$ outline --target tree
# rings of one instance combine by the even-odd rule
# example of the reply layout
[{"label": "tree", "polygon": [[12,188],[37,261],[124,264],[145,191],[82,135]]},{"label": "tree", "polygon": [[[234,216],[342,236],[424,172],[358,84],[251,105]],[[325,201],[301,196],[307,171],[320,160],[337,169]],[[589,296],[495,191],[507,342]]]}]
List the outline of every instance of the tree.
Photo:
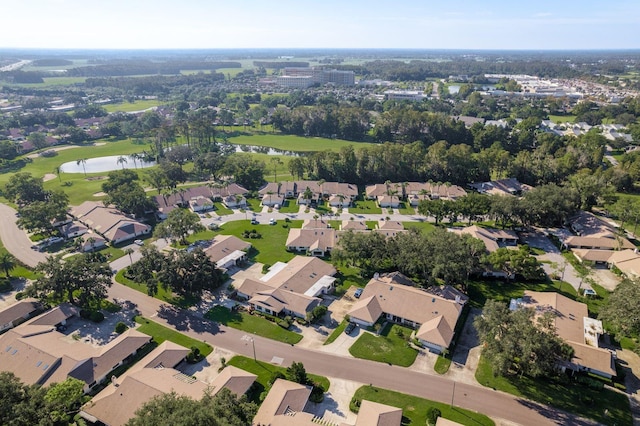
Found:
[{"label": "tree", "polygon": [[516,275],[520,275],[527,280],[534,280],[544,278],[545,274],[535,256],[531,255],[527,247],[523,246],[516,250],[503,247],[498,249],[487,256],[487,263],[492,267],[505,273],[509,280]]},{"label": "tree", "polygon": [[4,271],[7,279],[9,279],[11,271],[16,268],[17,262],[15,258],[11,253],[7,252],[0,253],[0,269]]},{"label": "tree", "polygon": [[271,163],[274,169],[274,182],[277,182],[277,169],[278,165],[282,165],[283,163],[281,159],[277,157],[272,157],[270,160]]},{"label": "tree", "polygon": [[126,156],[119,156],[117,159],[117,164],[119,164],[122,166],[122,170],[125,170],[125,165],[128,161]]},{"label": "tree", "polygon": [[27,139],[30,143],[31,142],[36,149],[41,149],[47,147],[46,135],[44,133],[38,132],[34,132],[28,135]]},{"label": "tree", "polygon": [[85,178],[87,176],[86,167],[87,158],[83,158],[81,159],[76,160],[76,164],[78,165],[82,165]]},{"label": "tree", "polygon": [[4,196],[19,205],[31,203],[35,201],[46,201],[48,194],[44,189],[42,178],[37,178],[26,172],[19,172],[10,177],[4,189]]},{"label": "tree", "polygon": [[53,422],[48,418],[48,414],[44,397],[46,390],[38,385],[26,386],[13,373],[1,371],[0,374],[0,424],[5,425],[49,425]]},{"label": "tree", "polygon": [[50,194],[47,201],[35,201],[29,204],[24,205],[18,208],[20,216],[17,222],[19,226],[32,232],[38,232],[50,234],[55,230],[53,223],[63,221],[67,219],[68,201],[67,195],[61,191],[57,191]]},{"label": "tree", "polygon": [[636,279],[623,279],[613,292],[610,295],[605,306],[600,311],[599,318],[608,324],[615,333],[620,337],[626,336],[629,337],[638,335],[640,332],[640,318],[638,315],[638,306],[640,303],[640,281]]},{"label": "tree", "polygon": [[294,362],[286,370],[285,376],[287,380],[304,385],[309,384],[310,381],[308,377],[304,366],[302,362]]},{"label": "tree", "polygon": [[124,254],[129,256],[130,262],[130,264],[133,264],[132,257],[132,253],[133,255],[134,251],[132,248],[128,247],[123,250]]},{"label": "tree", "polygon": [[449,215],[452,209],[451,201],[447,200],[436,199],[434,200],[426,199],[420,201],[418,205],[418,212],[425,216],[429,216],[434,217],[436,226],[445,217]]},{"label": "tree", "polygon": [[166,256],[161,268],[156,275],[159,281],[164,285],[170,288],[179,295],[197,296],[201,295],[204,290],[212,290],[218,287],[222,284],[222,273],[202,249],[197,249],[192,251],[176,251],[172,252]]},{"label": "tree", "polygon": [[204,226],[200,223],[200,219],[198,215],[184,208],[173,209],[167,216],[167,219],[165,220],[156,227],[154,234],[157,238],[163,238],[172,240],[183,244],[187,244],[186,237],[192,232],[199,232],[205,230]]},{"label": "tree", "polygon": [[81,307],[89,309],[96,306],[99,301],[107,297],[107,288],[111,286],[112,270],[102,255],[90,253],[77,255],[67,259],[63,262],[54,257],[48,257],[46,261],[38,264],[36,270],[44,275],[27,290],[33,295],[41,299],[45,299],[51,295],[58,300],[66,300],[73,304],[77,304]]},{"label": "tree", "polygon": [[262,186],[264,182],[265,164],[263,162],[256,160],[250,156],[241,154],[232,154],[226,160],[224,168],[224,173],[233,176],[236,183],[250,190],[256,190]]},{"label": "tree", "polygon": [[489,214],[491,205],[490,199],[487,196],[472,192],[456,200],[456,205],[460,214],[468,219],[469,225],[480,217],[482,217]]},{"label": "tree", "polygon": [[56,423],[68,423],[74,414],[79,410],[84,392],[85,383],[83,381],[70,377],[61,382],[52,384],[47,390],[44,399],[47,404],[47,407],[50,414],[50,418]]},{"label": "tree", "polygon": [[151,426],[167,424],[182,426],[198,426],[202,425],[219,426],[244,426],[250,424],[257,411],[257,405],[247,400],[246,396],[237,397],[225,387],[214,395],[208,390],[199,402],[186,396],[179,395],[174,392],[159,395],[147,402],[137,411],[135,416],[127,422],[127,426]]},{"label": "tree", "polygon": [[534,321],[534,310],[525,308],[511,312],[505,303],[492,300],[487,300],[482,315],[475,319],[474,324],[483,347],[483,354],[491,365],[494,375],[504,375],[523,374],[533,377],[546,376],[556,374],[558,362],[570,360],[574,351],[556,335],[552,319],[553,312],[547,312]]}]

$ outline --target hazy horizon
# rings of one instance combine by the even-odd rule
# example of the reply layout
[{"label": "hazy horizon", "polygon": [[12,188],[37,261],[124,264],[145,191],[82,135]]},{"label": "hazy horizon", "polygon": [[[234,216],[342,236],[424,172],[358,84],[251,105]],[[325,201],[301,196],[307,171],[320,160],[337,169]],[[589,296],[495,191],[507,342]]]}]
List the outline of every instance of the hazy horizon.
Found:
[{"label": "hazy horizon", "polygon": [[640,39],[637,34],[640,23],[640,2],[628,0],[611,1],[605,5],[594,0],[556,2],[544,0],[531,4],[521,4],[504,0],[486,0],[482,2],[462,0],[453,5],[444,1],[423,2],[412,0],[401,2],[385,0],[354,0],[347,2],[331,0],[320,3],[307,0],[284,0],[268,3],[257,0],[243,0],[233,3],[216,2],[156,0],[114,0],[110,2],[89,2],[78,0],[34,0],[27,2],[11,2],[0,0],[9,14],[3,25],[2,49],[111,50],[306,49],[490,50],[560,51],[573,50],[634,50],[640,48]]}]

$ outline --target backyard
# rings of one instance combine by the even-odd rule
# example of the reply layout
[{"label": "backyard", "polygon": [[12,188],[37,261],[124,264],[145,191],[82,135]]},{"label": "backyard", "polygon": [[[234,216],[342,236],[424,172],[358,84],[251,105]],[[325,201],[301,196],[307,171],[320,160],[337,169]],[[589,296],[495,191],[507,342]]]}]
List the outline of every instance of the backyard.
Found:
[{"label": "backyard", "polygon": [[350,354],[354,357],[406,367],[412,365],[418,354],[417,350],[409,346],[409,337],[412,333],[412,329],[395,324],[388,323],[381,331],[379,337],[371,333],[364,332],[349,349]]}]

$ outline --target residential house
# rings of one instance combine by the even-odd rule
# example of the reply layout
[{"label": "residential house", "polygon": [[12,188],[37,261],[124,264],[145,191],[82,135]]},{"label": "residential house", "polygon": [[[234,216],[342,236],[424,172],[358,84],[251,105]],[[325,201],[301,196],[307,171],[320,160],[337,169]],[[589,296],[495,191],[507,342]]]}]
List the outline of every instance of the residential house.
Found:
[{"label": "residential house", "polygon": [[519,239],[517,234],[515,232],[508,230],[492,228],[486,228],[474,225],[462,228],[449,229],[449,231],[461,235],[466,234],[483,241],[488,252],[493,252],[503,247],[516,247]]},{"label": "residential house", "polygon": [[0,334],[26,321],[31,318],[42,310],[42,306],[36,299],[28,298],[16,302],[16,303],[0,310]]},{"label": "residential house", "polygon": [[[252,426],[314,426],[320,424],[334,424],[305,410],[312,389],[310,387],[282,379],[277,379],[273,384],[252,422]],[[402,409],[374,402],[363,400],[359,408],[355,426],[400,426],[402,421]],[[340,426],[353,426],[343,422]]]},{"label": "residential house", "polygon": [[287,263],[278,262],[269,268],[269,272],[259,280],[245,279],[236,287],[237,297],[247,300],[252,308],[271,315],[285,314],[305,318],[310,311],[320,303],[319,296],[333,292],[335,288],[335,280],[336,269],[328,263],[313,257],[297,256]]},{"label": "residential house", "polygon": [[[610,255],[607,262],[610,267],[614,267],[621,271],[626,276],[630,278],[636,278],[640,277],[640,256],[634,248],[634,250],[626,249],[628,250],[616,251],[607,251]],[[574,250],[575,253],[578,250]]]},{"label": "residential house", "polygon": [[88,252],[101,249],[106,247],[107,241],[101,236],[95,233],[91,232],[90,233],[86,233],[80,236],[80,245],[79,247],[82,252]]},{"label": "residential house", "polygon": [[127,362],[144,346],[151,341],[151,337],[132,329],[128,330],[103,347],[97,348],[67,337],[57,329],[77,312],[72,306],[66,304],[55,308],[12,329],[0,336],[0,369],[12,372],[26,384],[36,384],[44,386],[64,380],[69,377],[77,378],[85,383],[84,391],[87,393],[94,387],[105,381],[110,373],[119,366]]},{"label": "residential house", "polygon": [[[398,197],[407,201],[412,207],[416,207],[423,200],[434,199],[455,200],[466,195],[466,191],[459,186],[455,185],[426,182],[404,182],[402,183],[378,184],[367,186],[365,190],[366,197],[369,199],[376,199],[381,208],[389,207],[398,208],[400,201]],[[392,195],[390,194],[396,190],[398,194]]]},{"label": "residential house", "polygon": [[614,250],[635,249],[635,245],[628,240],[618,229],[615,225],[600,218],[591,213],[582,211],[569,220],[571,229],[578,235],[566,237],[562,243],[568,248],[573,249],[606,250]]},{"label": "residential house", "polygon": [[307,228],[305,229],[291,228],[286,241],[286,246],[288,251],[304,252],[312,256],[324,256],[330,252],[336,245],[338,238],[335,229],[327,228]]},{"label": "residential house", "polygon": [[383,235],[388,238],[394,237],[401,233],[406,232],[406,231],[402,222],[389,220],[380,220],[376,226],[377,227],[371,231],[376,232]]},{"label": "residential house", "polygon": [[209,210],[213,208],[213,201],[223,201],[224,198],[232,196],[235,203],[235,196],[240,196],[244,197],[249,191],[234,183],[227,185],[210,186],[206,185],[189,188],[178,188],[176,192],[168,195],[164,194],[156,195],[153,200],[157,208],[157,215],[161,220],[165,219],[171,210],[182,207],[190,209],[196,213]]},{"label": "residential house", "polygon": [[426,347],[436,353],[441,353],[450,346],[454,336],[455,327],[467,299],[459,297],[447,298],[453,293],[444,293],[439,289],[440,295],[404,283],[413,283],[408,278],[399,273],[376,275],[368,283],[364,289],[359,301],[354,304],[348,313],[351,322],[364,326],[372,326],[382,317],[387,320],[416,329],[415,337]]},{"label": "residential house", "polygon": [[86,201],[79,206],[71,207],[70,214],[78,221],[102,236],[108,241],[114,244],[120,243],[140,236],[149,234],[152,229],[149,225],[136,220],[126,215],[114,208],[104,206],[101,202]]},{"label": "residential house", "polygon": [[75,238],[84,234],[88,232],[89,228],[77,221],[74,221],[62,226],[60,229],[61,234],[67,239]]},{"label": "residential house", "polygon": [[251,247],[251,244],[237,237],[230,235],[216,235],[211,241],[211,243],[204,251],[211,260],[216,263],[216,267],[222,269],[227,269],[239,265],[237,264],[247,260],[247,253]]},{"label": "residential house", "polygon": [[496,195],[505,195],[520,196],[525,192],[533,188],[529,185],[521,183],[515,178],[504,179],[486,182],[473,183],[468,186],[474,189],[481,194]]},{"label": "residential house", "polygon": [[579,372],[584,371],[610,378],[616,375],[616,371],[613,357],[610,351],[599,347],[600,336],[604,333],[601,321],[589,317],[587,305],[570,299],[556,292],[538,292],[526,290],[522,299],[512,299],[510,306],[511,310],[522,308],[530,308],[534,310],[536,318],[546,313],[551,313],[556,334],[574,349],[574,355],[570,362],[560,365],[564,369],[569,369]]},{"label": "residential house", "polygon": [[342,231],[350,231],[348,230],[357,231],[364,231],[368,230],[368,227],[365,221],[347,220],[343,220],[341,224],[340,229]]},{"label": "residential house", "polygon": [[222,202],[227,208],[232,209],[245,209],[247,206],[247,202],[246,198],[242,195],[227,195],[222,198]]},{"label": "residential house", "polygon": [[83,406],[80,415],[86,420],[94,424],[102,424],[110,426],[118,426],[126,424],[128,420],[132,418],[137,410],[154,397],[172,392],[195,399],[200,399],[208,389],[214,395],[224,388],[231,390],[235,395],[242,395],[247,392],[255,380],[257,376],[232,366],[228,366],[209,384],[199,381],[188,375],[184,374],[178,369],[190,350],[169,341],[165,341],[121,376],[115,379],[89,402]]}]

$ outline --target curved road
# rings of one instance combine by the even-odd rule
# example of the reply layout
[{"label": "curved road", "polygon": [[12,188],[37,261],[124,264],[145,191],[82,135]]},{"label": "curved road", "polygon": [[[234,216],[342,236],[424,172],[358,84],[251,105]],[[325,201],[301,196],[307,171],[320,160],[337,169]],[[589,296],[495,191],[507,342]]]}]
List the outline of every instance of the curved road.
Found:
[{"label": "curved road", "polygon": [[[317,352],[253,335],[255,345],[256,357],[261,361],[272,362],[275,357],[282,359],[281,365],[288,366],[294,361],[303,363],[308,371],[317,374],[351,380],[451,404],[485,414],[495,418],[504,419],[514,423],[526,425],[548,425],[552,424],[573,425],[590,425],[594,423],[554,409],[504,393],[477,386],[456,382],[440,376],[434,376],[376,362],[340,356],[323,352]],[[252,345],[242,338],[246,333],[235,329],[222,326],[200,318],[192,312],[175,308],[120,284],[114,283],[108,292],[110,297],[128,300],[136,304],[141,314],[195,338],[249,357],[253,356]]]},{"label": "curved road", "polygon": [[38,263],[46,261],[47,255],[32,249],[33,242],[29,239],[24,231],[18,228],[17,223],[16,211],[12,208],[4,204],[0,203],[0,237],[5,248],[21,262],[30,267],[35,267]]}]

